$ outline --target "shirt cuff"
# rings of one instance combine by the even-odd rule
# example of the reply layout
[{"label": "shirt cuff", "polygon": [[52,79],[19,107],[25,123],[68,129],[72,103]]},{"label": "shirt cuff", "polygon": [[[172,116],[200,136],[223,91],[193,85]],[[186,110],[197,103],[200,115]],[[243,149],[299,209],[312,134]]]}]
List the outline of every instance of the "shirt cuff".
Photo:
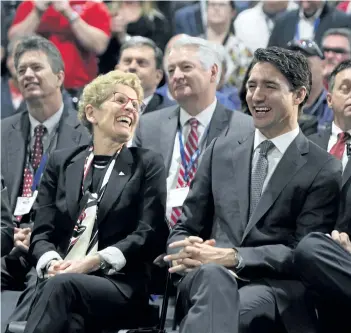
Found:
[{"label": "shirt cuff", "polygon": [[62,260],[61,256],[55,251],[48,251],[40,257],[36,266],[36,270],[39,278],[45,278],[47,271],[47,267],[49,263],[53,260]]},{"label": "shirt cuff", "polygon": [[107,268],[105,272],[107,275],[111,275],[116,273],[120,271],[126,264],[126,260],[123,254],[118,248],[111,246],[99,251],[98,252],[98,253],[107,264],[111,266],[112,267]]}]

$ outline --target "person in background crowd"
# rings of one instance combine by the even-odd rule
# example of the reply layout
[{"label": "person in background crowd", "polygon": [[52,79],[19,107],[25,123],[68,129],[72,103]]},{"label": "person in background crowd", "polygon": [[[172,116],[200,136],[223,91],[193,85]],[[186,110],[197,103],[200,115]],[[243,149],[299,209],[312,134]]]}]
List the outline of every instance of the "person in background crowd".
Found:
[{"label": "person in background crowd", "polygon": [[[216,99],[216,88],[221,75],[221,60],[209,41],[199,38],[186,36],[178,39],[170,48],[165,64],[166,71],[171,92],[178,104],[172,107],[152,112],[141,117],[134,139],[134,144],[138,147],[148,148],[161,153],[166,166],[168,199],[167,208],[167,217],[172,227],[181,215],[181,207],[186,196],[187,191],[196,172],[201,154],[214,138],[227,132],[230,125],[232,125],[232,131],[244,131],[252,127],[252,120],[246,115],[226,109]],[[183,192],[178,194],[179,188],[183,188]]]},{"label": "person in background crowd", "polygon": [[92,134],[93,140],[91,145],[71,148],[54,152],[49,160],[38,195],[38,207],[29,251],[34,260],[40,281],[39,290],[26,324],[25,333],[49,332],[56,333],[66,333],[74,315],[84,317],[83,326],[69,332],[82,332],[85,326],[91,333],[110,328],[119,328],[129,318],[130,324],[135,322],[141,311],[148,302],[147,283],[149,279],[148,266],[164,250],[168,229],[164,219],[166,199],[166,175],[163,160],[158,153],[138,148],[128,148],[124,145],[130,140],[139,120],[139,110],[143,96],[140,80],[135,74],[114,71],[96,78],[84,88],[79,107],[79,118]]},{"label": "person in background crowd", "polygon": [[300,7],[299,9],[286,13],[277,19],[276,23],[271,35],[268,45],[271,46],[275,46],[286,47],[286,45],[289,41],[294,39],[298,40],[303,39],[307,39],[314,40],[318,46],[321,46],[322,37],[327,30],[333,28],[346,28],[351,29],[351,21],[349,16],[335,8],[336,7],[324,0],[300,0],[298,3]]},{"label": "person in background crowd", "polygon": [[[5,186],[3,178],[1,174],[1,257],[8,254],[12,249],[14,245],[14,222],[12,213],[10,207],[8,195],[6,186]],[[24,241],[23,237],[20,241]]]},{"label": "person in background crowd", "polygon": [[341,1],[337,6],[338,9],[347,13],[347,14],[351,14],[351,1],[349,0],[345,0],[347,1]]},{"label": "person in background crowd", "polygon": [[154,41],[157,46],[163,50],[167,42],[171,36],[171,30],[169,24],[162,13],[158,10],[154,1],[118,1],[114,0],[108,2],[110,17],[112,35],[109,41],[108,47],[104,54],[100,56],[99,69],[100,73],[106,73],[114,69],[120,55],[120,46],[132,36],[141,36],[149,38]]},{"label": "person in background crowd", "polygon": [[48,156],[53,150],[79,146],[90,142],[90,137],[86,130],[78,121],[76,111],[72,109],[72,104],[65,104],[62,95],[61,88],[65,78],[64,65],[60,52],[49,40],[39,36],[31,36],[22,40],[17,44],[14,56],[14,64],[17,75],[19,89],[26,103],[26,111],[1,120],[1,171],[7,187],[10,201],[11,213],[16,216],[17,224],[14,237],[15,241],[15,249],[1,260],[1,291],[8,290],[20,291],[26,289],[21,296],[19,305],[13,315],[12,320],[24,320],[31,302],[37,279],[35,272],[31,267],[27,254],[32,225],[31,219],[33,212],[32,208]]},{"label": "person in background crowd", "polygon": [[236,14],[235,1],[229,0],[218,1],[216,0],[209,0],[207,3],[207,27],[205,34],[198,36],[204,38],[216,44],[223,45],[228,55],[226,63],[226,71],[225,75],[226,83],[237,88],[237,89],[241,87],[242,82],[246,69],[252,58],[252,54],[242,41],[235,36],[233,29],[233,20]]},{"label": "person in background crowd", "polygon": [[107,47],[110,34],[110,20],[108,10],[104,3],[97,1],[67,0],[54,1],[40,0],[33,1],[23,1],[17,10],[12,26],[9,31],[8,35],[11,40],[19,36],[35,33],[39,34],[49,39],[58,49],[62,55],[65,66],[65,77],[64,86],[73,97],[79,97],[82,88],[98,75],[98,70],[97,56],[103,53]]},{"label": "person in background crowd", "polygon": [[22,40],[20,39],[25,39],[27,37],[20,37],[11,41],[10,41],[7,47],[7,56],[6,60],[7,74],[1,77],[1,119],[3,119],[25,110],[25,103],[22,94],[19,89],[16,70],[14,64],[14,53],[16,45]]},{"label": "person in background crowd", "polygon": [[351,29],[336,28],[327,30],[324,35],[322,41],[322,50],[324,54],[323,75],[325,82],[326,88],[328,83],[330,74],[335,68],[338,64],[345,60],[351,59]]},{"label": "person in background crowd", "polygon": [[342,161],[345,170],[347,162],[350,158],[351,154],[351,147],[348,153],[347,145],[351,146],[351,60],[345,60],[336,67],[330,76],[329,83],[329,91],[327,98],[328,103],[333,112],[333,121],[329,127],[317,134],[310,136],[309,139]]},{"label": "person in background crowd", "polygon": [[131,38],[122,45],[119,60],[115,68],[127,72],[135,73],[141,81],[144,93],[144,98],[143,103],[145,107],[141,112],[146,113],[160,109],[171,105],[168,99],[155,92],[163,77],[163,53],[161,50],[151,39],[139,36],[131,37]]},{"label": "person in background crowd", "polygon": [[351,60],[346,60],[337,66],[330,76],[330,92],[328,96],[328,101],[333,109],[335,114],[332,132],[327,133],[319,138],[315,137],[311,139],[342,161],[344,171],[341,192],[341,197],[339,209],[339,216],[335,226],[335,230],[329,235],[322,233],[312,233],[304,238],[296,248],[294,258],[295,268],[304,283],[314,297],[317,307],[320,326],[318,332],[323,333],[337,332],[346,333],[350,331],[349,326],[342,318],[347,318],[351,311],[351,187],[351,78]]},{"label": "person in background crowd", "polygon": [[184,34],[195,37],[200,35],[204,33],[205,29],[206,23],[204,19],[204,3],[206,2],[193,1],[193,3],[189,2],[187,6],[177,9],[174,14],[175,27],[174,30],[176,35]]},{"label": "person in background crowd", "polygon": [[179,281],[178,288],[181,307],[184,313],[179,333],[207,332],[211,333],[264,332],[314,332],[315,310],[308,301],[308,292],[297,278],[292,266],[293,250],[299,240],[312,231],[331,232],[337,216],[342,164],[333,157],[312,143],[300,132],[297,121],[299,110],[310,92],[311,75],[307,61],[303,55],[284,49],[274,47],[256,50],[247,85],[247,101],[256,128],[245,134],[232,132],[213,140],[204,155],[183,207],[183,213],[169,236],[166,261],[171,263],[170,271]]},{"label": "person in background crowd", "polygon": [[287,44],[287,48],[291,50],[300,52],[306,56],[307,58],[312,75],[312,80],[311,91],[307,100],[303,108],[303,113],[309,115],[316,117],[318,121],[318,129],[319,131],[323,130],[330,125],[333,120],[333,112],[329,107],[327,101],[327,92],[324,87],[323,82],[323,76],[322,72],[324,55],[316,43],[310,40],[292,40]]},{"label": "person in background crowd", "polygon": [[282,1],[270,0],[264,0],[262,1],[258,1],[256,5],[252,8],[245,10],[239,14],[234,21],[234,27],[235,35],[253,52],[258,48],[265,48],[268,44],[268,42],[276,21],[278,17],[286,12],[298,8],[295,2],[291,0]]}]

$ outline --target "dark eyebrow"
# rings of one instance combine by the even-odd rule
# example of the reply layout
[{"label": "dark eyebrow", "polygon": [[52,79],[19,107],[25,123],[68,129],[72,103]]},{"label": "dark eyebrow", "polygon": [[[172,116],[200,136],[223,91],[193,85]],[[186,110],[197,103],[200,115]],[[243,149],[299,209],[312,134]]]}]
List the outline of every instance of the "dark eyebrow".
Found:
[{"label": "dark eyebrow", "polygon": [[[265,84],[269,84],[278,85],[278,83],[272,80],[263,80],[264,85]],[[253,79],[251,79],[247,81],[247,84],[254,83],[258,82],[257,81]]]}]

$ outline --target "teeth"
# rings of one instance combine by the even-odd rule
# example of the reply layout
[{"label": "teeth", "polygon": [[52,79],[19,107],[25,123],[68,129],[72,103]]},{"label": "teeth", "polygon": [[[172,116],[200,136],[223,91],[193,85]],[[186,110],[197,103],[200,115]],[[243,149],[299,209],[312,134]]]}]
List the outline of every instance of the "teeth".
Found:
[{"label": "teeth", "polygon": [[126,122],[130,127],[131,123],[131,119],[127,117],[123,116],[121,116],[117,118],[117,121],[120,122]]},{"label": "teeth", "polygon": [[258,112],[266,112],[270,111],[270,108],[262,107],[257,107],[254,109]]}]

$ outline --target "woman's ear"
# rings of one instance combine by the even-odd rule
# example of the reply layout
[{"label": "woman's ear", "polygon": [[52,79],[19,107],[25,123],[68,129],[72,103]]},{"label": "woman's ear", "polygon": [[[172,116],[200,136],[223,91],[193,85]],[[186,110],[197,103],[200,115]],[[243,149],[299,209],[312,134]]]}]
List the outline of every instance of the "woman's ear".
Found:
[{"label": "woman's ear", "polygon": [[90,104],[88,104],[85,108],[86,119],[92,124],[96,124],[97,122],[97,120],[95,114],[95,108]]}]

